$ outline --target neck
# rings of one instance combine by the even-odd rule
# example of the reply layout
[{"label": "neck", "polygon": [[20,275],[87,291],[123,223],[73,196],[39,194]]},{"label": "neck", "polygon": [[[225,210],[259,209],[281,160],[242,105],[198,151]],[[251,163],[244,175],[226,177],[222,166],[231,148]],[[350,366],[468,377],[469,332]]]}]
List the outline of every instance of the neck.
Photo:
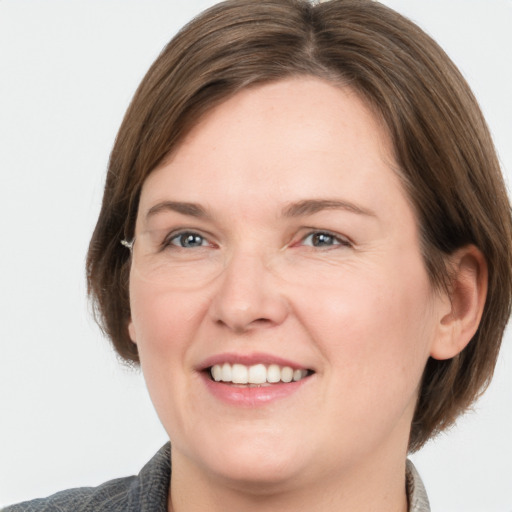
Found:
[{"label": "neck", "polygon": [[286,482],[272,485],[251,483],[228,480],[209,475],[179,453],[173,451],[173,468],[168,505],[169,512],[197,512],[207,510],[211,512],[269,512],[277,510],[281,512],[295,512],[299,510],[312,510],[320,512],[407,512],[408,508],[405,486],[405,457],[383,463],[383,458],[376,462],[373,456],[371,463],[362,462],[355,468],[327,474],[313,480],[306,477],[295,477]]}]

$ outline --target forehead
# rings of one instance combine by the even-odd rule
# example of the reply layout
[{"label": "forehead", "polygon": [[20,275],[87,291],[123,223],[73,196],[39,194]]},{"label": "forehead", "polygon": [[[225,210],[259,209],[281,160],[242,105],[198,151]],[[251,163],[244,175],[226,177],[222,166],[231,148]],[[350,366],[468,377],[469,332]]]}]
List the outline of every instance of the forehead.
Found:
[{"label": "forehead", "polygon": [[316,78],[297,78],[245,89],[210,111],[188,134],[178,147],[146,180],[143,187],[140,208],[149,209],[157,202],[171,199],[202,203],[214,201],[216,195],[223,197],[223,207],[230,205],[241,212],[251,203],[294,201],[332,195],[357,196],[369,203],[378,203],[384,185],[401,189],[396,173],[392,169],[394,164],[390,140],[384,127],[355,92],[346,87],[338,87]]}]

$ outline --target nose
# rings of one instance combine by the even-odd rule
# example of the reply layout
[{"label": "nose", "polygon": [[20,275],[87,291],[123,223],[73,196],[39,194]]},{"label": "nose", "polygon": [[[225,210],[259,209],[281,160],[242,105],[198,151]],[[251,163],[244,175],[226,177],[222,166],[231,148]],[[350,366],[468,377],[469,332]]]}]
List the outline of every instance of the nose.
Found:
[{"label": "nose", "polygon": [[280,287],[278,278],[265,263],[263,255],[246,254],[232,257],[219,279],[211,305],[211,313],[215,322],[237,333],[242,333],[260,327],[270,327],[282,324],[285,320],[289,313],[289,305]]}]

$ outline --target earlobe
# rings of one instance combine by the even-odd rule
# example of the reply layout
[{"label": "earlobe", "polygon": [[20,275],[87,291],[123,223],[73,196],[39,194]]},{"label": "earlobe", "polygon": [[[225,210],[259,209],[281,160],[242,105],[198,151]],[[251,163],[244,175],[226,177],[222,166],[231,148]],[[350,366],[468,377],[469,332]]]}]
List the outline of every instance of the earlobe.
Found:
[{"label": "earlobe", "polygon": [[431,357],[441,360],[452,358],[463,350],[477,331],[482,315],[487,294],[488,276],[487,264],[485,258],[479,249],[472,245],[468,245],[458,250],[450,257],[451,283],[449,294],[446,294],[444,302],[445,307],[440,316],[437,335],[431,348]]},{"label": "earlobe", "polygon": [[128,323],[128,330],[129,336],[131,340],[135,345],[136,343],[136,339],[135,328],[132,319],[130,319]]}]

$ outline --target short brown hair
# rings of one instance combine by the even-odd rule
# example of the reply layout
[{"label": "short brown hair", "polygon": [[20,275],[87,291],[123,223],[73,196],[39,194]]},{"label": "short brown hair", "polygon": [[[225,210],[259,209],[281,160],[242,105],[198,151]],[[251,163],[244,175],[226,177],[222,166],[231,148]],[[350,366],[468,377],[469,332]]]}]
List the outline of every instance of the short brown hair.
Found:
[{"label": "short brown hair", "polygon": [[415,24],[385,6],[370,0],[333,0],[316,5],[304,0],[229,0],[211,8],[187,25],[164,49],[142,81],[126,113],[111,154],[102,207],[90,244],[87,261],[88,289],[100,324],[119,354],[127,361],[138,363],[137,346],[130,340],[127,329],[130,313],[128,285],[129,253],[119,242],[133,237],[140,192],[145,179],[179,143],[202,115],[243,88],[295,76],[313,76],[356,90],[386,125],[394,147],[398,173],[417,214],[425,264],[434,287],[446,287],[449,278],[445,265],[447,255],[468,244],[475,244],[485,256],[489,270],[488,295],[479,329],[467,347],[457,356],[447,361],[428,360],[411,429],[410,450],[417,450],[434,434],[450,425],[485,388],[492,376],[506,322],[510,315],[512,284],[512,226],[510,206],[491,136],[476,101],[463,77],[441,48]]}]

